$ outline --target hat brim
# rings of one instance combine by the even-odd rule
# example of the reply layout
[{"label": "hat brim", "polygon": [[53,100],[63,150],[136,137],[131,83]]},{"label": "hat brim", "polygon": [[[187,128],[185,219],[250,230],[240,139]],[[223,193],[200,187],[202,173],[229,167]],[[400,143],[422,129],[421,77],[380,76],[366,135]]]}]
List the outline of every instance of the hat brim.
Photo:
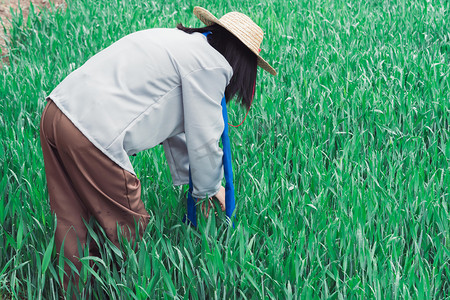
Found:
[{"label": "hat brim", "polygon": [[[212,24],[217,24],[225,28],[226,29],[240,40],[245,44],[245,42],[237,35],[218,19],[211,13],[207,10],[201,7],[197,6],[195,6],[193,11],[194,15],[202,22],[207,26],[214,25]],[[274,68],[261,57],[259,53],[255,53],[253,50],[248,47],[257,57],[257,65],[259,66],[266,71],[275,76],[277,75],[277,73]]]}]

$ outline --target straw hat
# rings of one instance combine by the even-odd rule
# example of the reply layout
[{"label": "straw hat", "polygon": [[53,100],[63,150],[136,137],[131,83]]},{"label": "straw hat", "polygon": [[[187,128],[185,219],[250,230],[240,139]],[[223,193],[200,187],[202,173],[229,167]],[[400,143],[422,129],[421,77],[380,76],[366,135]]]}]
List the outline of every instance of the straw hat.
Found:
[{"label": "straw hat", "polygon": [[217,24],[225,28],[235,36],[249,48],[257,57],[257,64],[272,75],[277,75],[277,73],[260,55],[260,46],[263,39],[263,30],[246,15],[238,12],[231,12],[226,14],[219,19],[218,19],[207,10],[198,6],[194,8],[193,12],[198,19],[208,26],[215,24]]}]

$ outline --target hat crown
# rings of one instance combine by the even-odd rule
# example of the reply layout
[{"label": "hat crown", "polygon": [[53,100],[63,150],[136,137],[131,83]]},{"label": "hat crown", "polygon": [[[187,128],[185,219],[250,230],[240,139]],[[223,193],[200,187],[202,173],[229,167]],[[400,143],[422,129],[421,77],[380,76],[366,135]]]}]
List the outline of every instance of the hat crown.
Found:
[{"label": "hat crown", "polygon": [[230,12],[221,17],[219,20],[226,28],[243,42],[249,47],[251,51],[258,55],[259,49],[263,39],[263,32],[261,28],[255,23],[246,15],[238,12]]}]

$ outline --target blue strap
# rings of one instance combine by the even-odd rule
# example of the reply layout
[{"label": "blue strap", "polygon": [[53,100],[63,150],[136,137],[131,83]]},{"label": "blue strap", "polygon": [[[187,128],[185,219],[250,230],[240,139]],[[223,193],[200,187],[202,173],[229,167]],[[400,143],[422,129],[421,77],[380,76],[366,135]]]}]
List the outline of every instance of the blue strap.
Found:
[{"label": "blue strap", "polygon": [[230,219],[235,209],[235,200],[233,180],[233,174],[231,158],[231,148],[230,141],[228,133],[228,118],[227,114],[226,101],[225,97],[223,97],[222,102],[222,113],[225,126],[222,135],[223,159],[224,175],[226,183],[225,186],[225,193],[226,214]]},{"label": "blue strap", "polygon": [[[221,103],[222,107],[222,114],[225,126],[221,137],[222,141],[223,153],[223,161],[224,175],[226,183],[225,186],[225,196],[226,214],[231,220],[235,207],[235,200],[233,180],[233,173],[231,159],[231,148],[230,141],[228,133],[228,117],[227,115],[226,100],[224,96]],[[187,203],[187,218],[190,223],[195,227],[197,227],[197,222],[195,205],[195,201],[192,195],[193,187],[191,172],[189,168],[189,187]],[[212,32],[206,32],[202,35],[208,36]]]},{"label": "blue strap", "polygon": [[[189,186],[187,202],[187,217],[188,221],[193,225],[191,226],[197,227],[197,221],[196,212],[195,201],[192,195],[193,190],[193,186],[190,167],[189,170]],[[185,217],[183,221],[186,221],[186,217]]]}]

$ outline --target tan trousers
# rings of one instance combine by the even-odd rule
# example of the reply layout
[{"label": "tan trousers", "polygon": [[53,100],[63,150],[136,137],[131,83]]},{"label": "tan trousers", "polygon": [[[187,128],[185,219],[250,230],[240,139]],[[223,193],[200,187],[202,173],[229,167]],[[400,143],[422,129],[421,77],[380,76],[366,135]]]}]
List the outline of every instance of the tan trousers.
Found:
[{"label": "tan trousers", "polygon": [[[64,240],[64,256],[70,259],[78,269],[80,269],[79,254],[77,244],[77,237],[84,248],[86,242],[87,230],[82,220],[88,221],[93,216],[104,229],[108,237],[119,248],[117,224],[126,231],[136,232],[135,223],[139,225],[139,233],[141,237],[148,222],[149,216],[140,198],[141,192],[140,182],[137,177],[120,167],[105,155],[88,140],[58,108],[50,99],[42,115],[41,124],[41,139],[51,211],[57,215],[57,223],[55,235],[55,243],[58,254]],[[66,289],[70,278],[66,276],[64,280],[64,288]],[[71,274],[70,268],[66,263],[65,270],[67,275]],[[74,282],[78,282],[78,278],[73,277]]]}]

